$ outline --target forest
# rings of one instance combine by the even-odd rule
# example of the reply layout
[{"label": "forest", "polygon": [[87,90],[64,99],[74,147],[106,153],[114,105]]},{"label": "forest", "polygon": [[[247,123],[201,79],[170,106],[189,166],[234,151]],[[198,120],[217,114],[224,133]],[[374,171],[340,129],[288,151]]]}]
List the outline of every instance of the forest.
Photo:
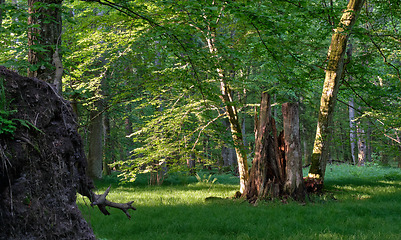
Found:
[{"label": "forest", "polygon": [[[22,200],[18,200],[19,189],[32,183],[23,172],[52,171],[55,177],[44,178],[45,173],[35,175],[39,180],[59,182],[59,195],[68,194],[68,206],[78,206],[89,225],[78,231],[93,232],[100,239],[218,239],[298,239],[308,237],[312,239],[367,239],[373,235],[380,239],[398,239],[401,235],[394,229],[366,234],[321,229],[310,232],[294,231],[294,235],[263,235],[260,229],[250,232],[234,231],[208,235],[188,227],[184,235],[173,235],[163,238],[150,223],[158,217],[149,210],[158,205],[171,214],[167,218],[175,219],[184,206],[202,204],[193,214],[204,220],[200,209],[226,213],[230,207],[247,217],[244,204],[253,205],[260,219],[242,218],[243,224],[262,221],[264,211],[275,211],[278,216],[291,214],[282,204],[298,210],[297,206],[305,206],[319,217],[325,203],[332,215],[337,201],[346,202],[341,211],[351,207],[350,199],[374,199],[373,192],[396,195],[388,201],[401,200],[401,120],[397,118],[401,113],[401,0],[263,0],[259,1],[177,0],[132,1],[108,0],[0,0],[0,67],[0,133],[0,191],[5,207],[0,207],[0,225],[21,206],[20,214],[28,214],[40,187],[21,192]],[[97,205],[103,214],[103,205],[122,210],[129,217],[143,216],[147,223],[137,222],[155,230],[156,235],[130,236],[114,236],[97,224],[108,225],[98,213],[87,208],[88,204],[81,195],[89,198],[90,205]],[[36,232],[33,239],[72,239],[67,231],[47,235],[45,225],[38,230],[33,227],[26,231]],[[0,239],[23,239],[29,236],[9,228]],[[131,210],[142,206],[153,218]],[[124,203],[104,202],[109,190],[111,198]],[[121,212],[111,209],[112,217],[123,218]],[[38,160],[23,160],[26,155],[38,155]],[[68,191],[63,190],[67,182],[74,182]],[[390,181],[389,189],[385,189],[381,181]],[[121,225],[128,224],[126,219],[116,220]],[[291,221],[278,223],[287,226],[295,224]],[[165,206],[176,204],[175,212]],[[66,162],[53,168],[52,162]],[[360,187],[351,191],[347,184]],[[43,197],[37,195],[38,207]],[[389,217],[400,220],[393,212]],[[78,220],[81,213],[73,211]],[[154,199],[142,200],[154,194]],[[180,219],[177,224],[186,225]],[[105,193],[96,194],[95,189]]]}]

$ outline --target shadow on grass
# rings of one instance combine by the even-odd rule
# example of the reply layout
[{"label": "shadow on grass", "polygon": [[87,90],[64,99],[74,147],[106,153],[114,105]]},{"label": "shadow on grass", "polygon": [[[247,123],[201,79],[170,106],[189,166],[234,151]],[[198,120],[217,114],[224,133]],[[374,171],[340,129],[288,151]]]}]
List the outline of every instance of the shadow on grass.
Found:
[{"label": "shadow on grass", "polygon": [[388,208],[367,202],[357,204],[343,203],[312,205],[303,206],[293,203],[285,205],[279,204],[268,204],[254,207],[244,203],[232,201],[200,203],[190,205],[182,204],[169,205],[162,203],[156,206],[143,206],[133,213],[133,219],[127,220],[122,212],[112,210],[112,216],[102,216],[98,212],[88,208],[83,211],[85,216],[91,223],[98,238],[103,239],[400,239],[401,235],[398,225],[393,223],[401,221],[400,203],[395,204]]},{"label": "shadow on grass", "polygon": [[326,197],[329,193],[338,200],[327,200],[311,202],[303,205],[293,202],[286,204],[278,202],[268,202],[253,206],[241,200],[230,200],[225,198],[233,195],[238,188],[237,179],[228,176],[228,182],[223,176],[220,184],[218,175],[212,175],[219,180],[214,183],[198,181],[190,178],[183,181],[167,181],[161,186],[148,186],[145,175],[142,180],[135,183],[120,184],[112,179],[107,179],[97,182],[97,186],[103,191],[111,183],[114,189],[109,195],[112,200],[123,202],[129,200],[135,200],[134,205],[138,210],[132,213],[133,218],[129,221],[121,211],[113,209],[110,216],[104,216],[97,210],[80,203],[80,207],[86,219],[91,223],[96,234],[99,239],[276,239],[401,239],[401,232],[397,223],[401,222],[401,176],[396,173],[385,173],[381,175],[357,177],[352,177],[352,172],[347,174],[343,174],[334,178],[328,178],[326,182]]}]

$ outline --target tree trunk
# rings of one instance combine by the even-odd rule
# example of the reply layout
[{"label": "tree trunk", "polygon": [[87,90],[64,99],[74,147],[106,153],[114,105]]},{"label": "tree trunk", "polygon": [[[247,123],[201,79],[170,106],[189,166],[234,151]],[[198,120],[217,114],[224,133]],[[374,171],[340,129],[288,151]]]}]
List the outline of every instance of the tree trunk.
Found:
[{"label": "tree trunk", "polygon": [[282,106],[283,121],[284,135],[285,157],[285,162],[286,178],[284,186],[284,192],[293,198],[297,200],[304,201],[305,197],[304,182],[303,180],[302,167],[301,146],[299,132],[300,134],[299,121],[299,107],[297,103],[284,103]]},{"label": "tree trunk", "polygon": [[368,162],[372,162],[372,152],[371,135],[371,123],[369,120],[367,123],[366,141],[366,159]]},{"label": "tree trunk", "polygon": [[195,171],[196,157],[194,153],[190,153],[192,154],[186,154],[188,155],[187,158],[187,166],[191,174],[195,174]]},{"label": "tree trunk", "polygon": [[325,171],[327,162],[329,146],[328,145],[329,141],[328,140],[331,132],[330,125],[332,121],[334,108],[339,87],[339,83],[343,73],[344,67],[344,57],[346,50],[347,42],[353,26],[365,0],[350,0],[341,18],[339,25],[334,31],[328,53],[329,60],[326,70],[326,75],[321,98],[319,114],[316,134],[312,157],[311,167],[309,171],[309,177],[320,179],[324,180]]},{"label": "tree trunk", "polygon": [[[227,144],[223,144],[222,148],[221,153],[222,158],[223,166],[236,166],[237,164],[237,158],[235,148],[233,148],[229,145]],[[228,119],[224,118],[225,119],[222,119],[223,126],[231,133],[231,127]]]},{"label": "tree trunk", "polygon": [[91,110],[90,113],[89,137],[89,142],[88,165],[88,174],[91,178],[96,179],[102,178],[103,153],[103,118],[102,109],[103,107],[101,102],[97,101],[95,104],[95,109]]},{"label": "tree trunk", "polygon": [[351,151],[352,161],[355,166],[356,163],[356,158],[355,153],[356,139],[355,122],[355,110],[354,99],[352,98],[350,98],[349,103],[349,118],[350,136],[350,143]]},{"label": "tree trunk", "polygon": [[61,43],[62,23],[61,12],[62,0],[28,0],[29,11],[28,25],[39,25],[39,27],[30,27],[28,30],[28,46],[29,44],[28,59],[30,66],[28,69],[28,77],[36,77],[47,82],[55,84],[58,92],[61,92],[61,79],[63,71],[63,67],[61,61],[61,57],[58,48]]},{"label": "tree trunk", "polygon": [[221,96],[226,107],[227,115],[230,123],[231,131],[232,136],[236,153],[239,173],[240,177],[240,192],[243,193],[247,181],[248,181],[249,177],[246,151],[243,140],[241,127],[239,121],[237,110],[233,102],[230,88],[224,83],[224,80],[222,80],[221,85],[222,94]]},{"label": "tree trunk", "polygon": [[247,96],[247,92],[245,88],[243,90],[243,94],[244,94],[242,99],[241,100],[242,103],[244,107],[243,108],[242,121],[241,126],[242,124],[242,129],[243,143],[246,148],[247,146],[247,144],[245,136],[246,136],[246,109]]},{"label": "tree trunk", "polygon": [[[366,140],[365,131],[362,125],[362,119],[358,120],[357,129],[358,145],[357,143],[358,149],[358,166],[364,166],[366,161],[366,155],[367,150],[366,145]],[[359,110],[361,110],[361,107],[359,107]]]},{"label": "tree trunk", "polygon": [[115,155],[114,150],[112,145],[111,136],[110,120],[108,112],[105,112],[103,119],[103,126],[104,130],[103,137],[104,141],[103,142],[104,152],[105,154],[103,164],[103,175],[109,175],[111,174],[111,170],[108,164],[111,163],[115,162]]},{"label": "tree trunk", "polygon": [[[238,167],[240,178],[240,192],[243,193],[247,182],[249,178],[246,149],[244,145],[240,122],[239,121],[239,117],[236,106],[233,99],[232,92],[229,86],[226,81],[224,72],[221,68],[217,68],[216,70],[219,78],[221,95],[220,96],[224,105],[226,109],[226,113],[230,124],[231,132],[237,157]],[[209,32],[210,36],[206,39],[208,47],[210,53],[217,57],[216,54],[218,53],[217,49],[215,45],[215,37],[214,28],[209,26]],[[218,63],[219,59],[216,60]]]}]

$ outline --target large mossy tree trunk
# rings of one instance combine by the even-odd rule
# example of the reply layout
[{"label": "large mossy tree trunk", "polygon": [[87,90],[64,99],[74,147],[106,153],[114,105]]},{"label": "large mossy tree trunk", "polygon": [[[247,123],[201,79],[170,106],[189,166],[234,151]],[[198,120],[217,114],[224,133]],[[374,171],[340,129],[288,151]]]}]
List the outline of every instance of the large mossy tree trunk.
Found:
[{"label": "large mossy tree trunk", "polygon": [[332,132],[330,126],[333,118],[333,114],[341,77],[344,69],[344,56],[345,56],[348,39],[351,33],[352,27],[355,23],[358,15],[365,1],[366,0],[350,0],[341,18],[338,27],[334,31],[329,49],[329,57],[321,99],[317,128],[309,173],[309,177],[323,181],[327,162],[329,155],[329,137]]},{"label": "large mossy tree trunk", "polygon": [[255,155],[252,164],[249,180],[244,191],[243,195],[249,202],[253,203],[258,200],[271,199],[282,197],[291,197],[302,202],[305,196],[304,185],[302,175],[299,129],[299,115],[298,104],[288,103],[284,104],[282,109],[284,117],[284,131],[278,136],[274,118],[271,115],[270,96],[266,93],[262,93],[259,118],[255,118]]}]

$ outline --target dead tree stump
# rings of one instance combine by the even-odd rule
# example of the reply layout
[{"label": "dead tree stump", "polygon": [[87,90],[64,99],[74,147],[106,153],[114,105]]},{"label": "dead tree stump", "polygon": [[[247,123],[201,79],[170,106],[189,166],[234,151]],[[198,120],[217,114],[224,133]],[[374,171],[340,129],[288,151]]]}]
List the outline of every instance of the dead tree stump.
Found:
[{"label": "dead tree stump", "polygon": [[300,152],[299,127],[299,119],[298,104],[283,104],[284,126],[284,132],[278,136],[275,121],[271,115],[270,96],[266,93],[262,93],[259,118],[255,117],[255,155],[252,164],[249,180],[242,196],[252,203],[258,200],[265,200],[283,197],[292,197],[297,200],[303,201],[305,196],[303,184]]}]

